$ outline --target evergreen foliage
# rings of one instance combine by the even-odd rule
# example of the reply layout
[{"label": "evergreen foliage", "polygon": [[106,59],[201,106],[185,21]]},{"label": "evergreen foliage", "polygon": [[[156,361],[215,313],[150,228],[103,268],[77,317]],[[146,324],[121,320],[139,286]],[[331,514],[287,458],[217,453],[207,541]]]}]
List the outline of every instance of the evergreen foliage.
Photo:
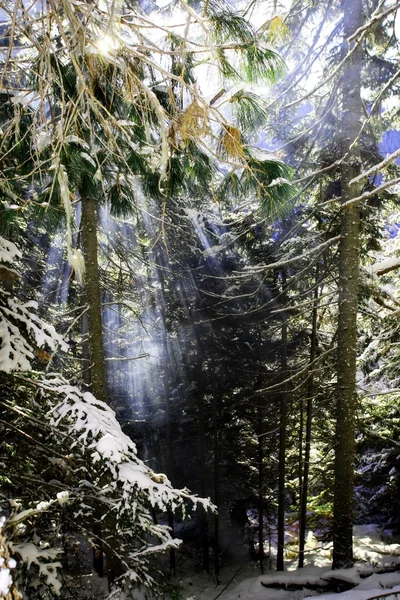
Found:
[{"label": "evergreen foliage", "polygon": [[[278,568],[284,569],[284,559],[299,555],[299,566],[305,565],[307,531],[316,530],[321,541],[335,537],[335,567],[351,564],[351,506],[343,528],[335,508],[334,491],[344,469],[333,466],[339,438],[356,442],[355,522],[374,522],[398,532],[398,380],[398,220],[398,76],[395,4],[362,1],[365,26],[350,36],[350,53],[342,38],[344,2],[294,3],[285,15],[259,15],[256,2],[242,8],[220,0],[172,3],[162,9],[129,2],[49,2],[26,11],[21,2],[0,2],[6,23],[1,34],[2,87],[0,91],[0,323],[2,510],[0,552],[18,563],[7,568],[8,593],[18,594],[17,588],[30,598],[81,597],[87,576],[106,567],[111,593],[134,597],[142,589],[156,597],[178,593],[165,584],[168,551],[170,575],[180,574],[188,565],[216,574],[226,565],[255,558],[262,570],[275,566],[273,543],[278,529]],[[355,418],[344,438],[338,411],[337,381],[348,369],[341,362],[348,344],[338,337],[337,322],[343,308],[343,266],[351,251],[338,250],[348,205],[360,213],[360,284],[349,298],[357,315],[357,367],[346,373],[356,378]],[[357,53],[360,83],[353,92],[342,76]],[[345,121],[354,94],[362,99],[360,119]],[[352,128],[354,141],[344,153],[343,140]],[[211,503],[196,496],[210,497],[220,512],[204,511]],[[350,178],[343,167],[351,154],[350,169],[357,169]],[[337,553],[340,526],[346,547]],[[290,544],[283,534],[289,525],[294,533]],[[186,502],[197,509],[185,520]],[[349,483],[340,489],[352,496]],[[97,330],[91,320],[97,309]]]}]

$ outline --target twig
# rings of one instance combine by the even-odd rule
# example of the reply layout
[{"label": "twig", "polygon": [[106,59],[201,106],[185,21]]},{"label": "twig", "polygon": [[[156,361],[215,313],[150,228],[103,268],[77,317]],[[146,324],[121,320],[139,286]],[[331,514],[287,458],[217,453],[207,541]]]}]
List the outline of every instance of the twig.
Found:
[{"label": "twig", "polygon": [[241,570],[241,568],[239,568],[236,572],[223,588],[218,594],[218,595],[213,598],[213,600],[217,600],[227,588],[230,584],[235,578],[239,573]]}]

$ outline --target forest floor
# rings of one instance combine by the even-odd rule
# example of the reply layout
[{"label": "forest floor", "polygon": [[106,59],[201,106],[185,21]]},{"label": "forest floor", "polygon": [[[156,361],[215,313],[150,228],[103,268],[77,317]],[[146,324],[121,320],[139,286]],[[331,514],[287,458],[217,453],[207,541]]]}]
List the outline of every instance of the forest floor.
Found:
[{"label": "forest floor", "polygon": [[391,539],[390,532],[384,531],[377,525],[362,525],[354,528],[354,554],[357,562],[353,568],[331,571],[331,558],[332,544],[318,543],[315,537],[309,535],[309,542],[306,548],[306,566],[302,569],[297,569],[297,559],[287,560],[285,564],[285,572],[268,571],[263,575],[259,575],[257,563],[247,563],[230,566],[222,570],[219,583],[205,578],[204,573],[183,578],[181,582],[181,595],[186,600],[272,600],[298,600],[318,596],[319,600],[338,598],[338,600],[367,600],[381,596],[386,600],[400,600],[400,543]]}]

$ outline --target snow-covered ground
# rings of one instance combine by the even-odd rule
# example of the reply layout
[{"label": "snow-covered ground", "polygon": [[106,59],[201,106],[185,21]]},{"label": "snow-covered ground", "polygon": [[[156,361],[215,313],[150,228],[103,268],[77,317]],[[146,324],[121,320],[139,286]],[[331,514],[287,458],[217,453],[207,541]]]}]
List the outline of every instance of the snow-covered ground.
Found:
[{"label": "snow-covered ground", "polygon": [[[302,569],[296,569],[296,560],[287,560],[285,573],[269,572],[260,576],[254,563],[233,566],[222,571],[220,578],[221,583],[217,585],[211,578],[207,580],[203,574],[181,580],[182,596],[185,600],[267,600],[300,600],[318,595],[319,600],[331,600],[335,597],[339,600],[367,600],[380,596],[388,600],[400,600],[400,545],[390,538],[390,532],[383,532],[376,524],[354,527],[354,545],[357,562],[352,569],[331,571],[331,556],[332,544],[316,544],[316,539],[309,535],[309,543],[306,549],[306,566]],[[342,586],[355,585],[353,589],[339,593],[328,591],[324,594],[324,589],[332,579],[339,580]],[[278,584],[283,587],[265,587],[265,585]],[[381,572],[386,569],[394,572]]]}]

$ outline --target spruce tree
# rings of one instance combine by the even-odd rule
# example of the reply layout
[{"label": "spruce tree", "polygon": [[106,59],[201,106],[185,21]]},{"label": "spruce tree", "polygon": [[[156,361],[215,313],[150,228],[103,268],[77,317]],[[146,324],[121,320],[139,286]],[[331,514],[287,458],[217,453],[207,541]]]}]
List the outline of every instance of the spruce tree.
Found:
[{"label": "spruce tree", "polygon": [[333,568],[351,567],[353,563],[353,555],[354,489],[356,394],[357,323],[358,303],[358,284],[360,264],[359,256],[360,210],[358,204],[351,201],[359,196],[360,186],[351,182],[359,175],[361,166],[358,145],[358,140],[362,116],[361,89],[362,45],[355,35],[363,23],[363,5],[361,0],[352,1],[342,0],[344,31],[343,54],[346,60],[342,77],[342,98],[341,137],[342,141],[341,194],[342,213],[341,222],[341,238],[339,248],[339,279],[337,389],[335,467],[335,483],[333,537]]}]

